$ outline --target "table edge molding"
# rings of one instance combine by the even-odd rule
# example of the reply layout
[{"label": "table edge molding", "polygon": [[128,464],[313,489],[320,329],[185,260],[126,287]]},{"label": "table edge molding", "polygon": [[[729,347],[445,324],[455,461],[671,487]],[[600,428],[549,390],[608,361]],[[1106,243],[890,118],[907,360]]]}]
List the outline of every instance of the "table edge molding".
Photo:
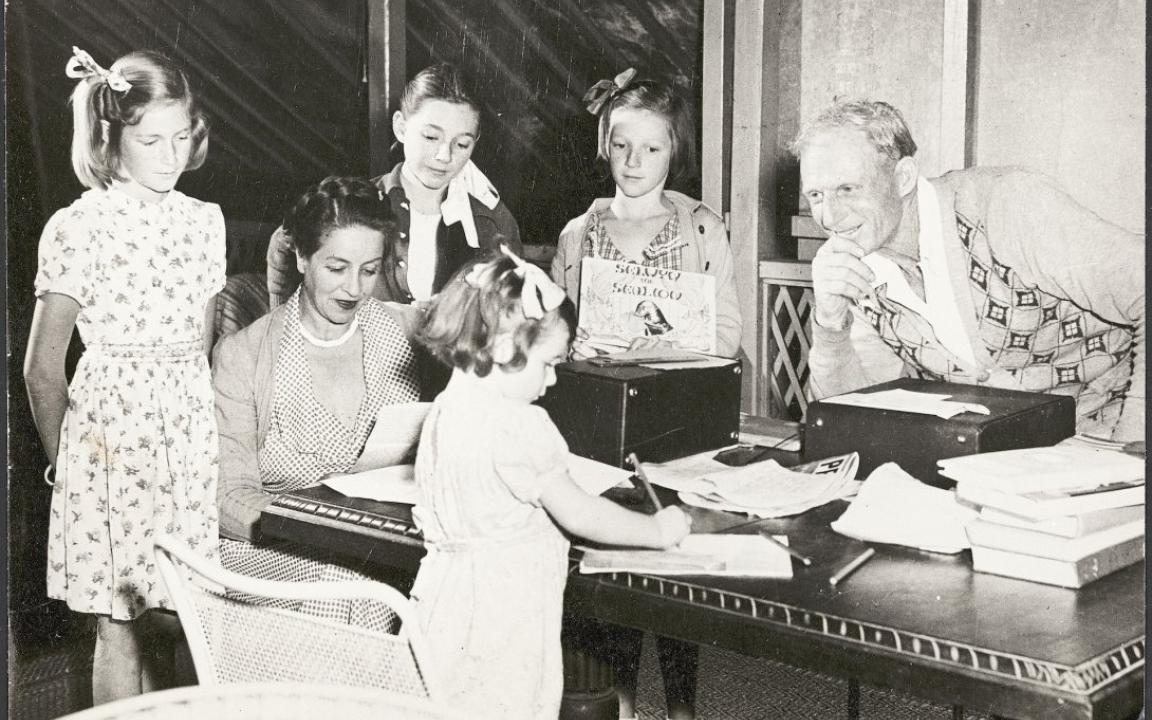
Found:
[{"label": "table edge molding", "polygon": [[[635,573],[618,572],[581,576],[584,580],[677,603],[699,606],[807,634],[822,635],[841,642],[872,647],[919,660],[1063,691],[1082,696],[1090,695],[1125,675],[1143,668],[1145,663],[1145,635],[1136,637],[1107,652],[1076,665],[1070,666],[911,632],[876,623],[870,623],[734,592],[708,588],[679,579]],[[572,573],[578,573],[578,566],[574,563]]]}]

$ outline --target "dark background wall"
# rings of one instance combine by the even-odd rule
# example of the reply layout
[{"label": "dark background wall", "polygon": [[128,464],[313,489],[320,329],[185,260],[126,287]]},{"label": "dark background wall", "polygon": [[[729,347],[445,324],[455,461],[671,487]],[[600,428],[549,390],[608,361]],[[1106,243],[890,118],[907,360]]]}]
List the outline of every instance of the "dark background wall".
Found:
[{"label": "dark background wall", "polygon": [[[63,72],[75,44],[106,66],[130,49],[155,48],[177,59],[187,70],[213,122],[207,164],[181,179],[180,190],[222,206],[228,224],[230,272],[261,270],[268,235],[299,191],[325,175],[368,173],[365,0],[86,0],[10,0],[6,14],[8,263],[10,596],[17,642],[40,643],[67,631],[68,614],[45,597],[44,578],[49,489],[39,477],[47,462],[31,422],[21,369],[34,302],[33,289],[39,233],[50,214],[74,200],[83,190],[69,167],[71,119],[67,98],[74,85]],[[605,169],[595,161],[595,120],[578,102],[588,86],[629,66],[677,84],[695,103],[699,97],[702,0],[483,0],[408,0],[406,58],[409,76],[434,61],[451,61],[465,68],[483,105],[482,134],[474,159],[495,183],[518,220],[526,242],[553,244],[565,221],[583,211],[593,198],[613,191]],[[682,189],[698,196],[697,180]],[[81,345],[74,340],[71,356],[77,358]]]}]

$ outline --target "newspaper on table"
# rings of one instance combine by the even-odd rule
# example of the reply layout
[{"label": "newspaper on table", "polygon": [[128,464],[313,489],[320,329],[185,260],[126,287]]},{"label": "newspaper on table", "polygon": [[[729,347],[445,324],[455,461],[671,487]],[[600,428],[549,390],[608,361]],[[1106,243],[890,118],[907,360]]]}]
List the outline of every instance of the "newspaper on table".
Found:
[{"label": "newspaper on table", "polygon": [[855,475],[859,460],[858,453],[837,456],[787,469],[771,459],[739,467],[730,467],[713,459],[714,450],[665,463],[645,463],[645,470],[651,482],[677,491],[682,502],[698,507],[744,513],[756,517],[766,518],[796,515],[834,500],[852,496],[858,488]]},{"label": "newspaper on table", "polygon": [[633,338],[658,337],[682,349],[715,354],[716,310],[715,278],[708,274],[643,266],[633,263],[594,258],[583,258],[581,274],[579,327],[588,333],[588,344],[603,352],[612,353],[627,349]]}]

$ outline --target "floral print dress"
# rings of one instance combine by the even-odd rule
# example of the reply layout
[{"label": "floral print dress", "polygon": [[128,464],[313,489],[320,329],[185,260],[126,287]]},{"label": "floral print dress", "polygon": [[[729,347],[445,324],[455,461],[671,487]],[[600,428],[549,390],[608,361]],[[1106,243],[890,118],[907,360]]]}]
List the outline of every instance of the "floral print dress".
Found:
[{"label": "floral print dress", "polygon": [[69,387],[67,411],[61,427],[50,518],[47,585],[49,597],[66,601],[71,610],[129,620],[151,608],[168,607],[167,594],[154,565],[153,543],[156,533],[170,533],[207,558],[216,558],[218,529],[216,502],[218,448],[213,391],[202,337],[206,305],[225,283],[225,226],[219,207],[172,191],[159,203],[145,203],[114,189],[86,191],[74,204],[54,214],[41,236],[35,294],[58,293],[72,298],[81,306],[76,324],[85,348]]}]

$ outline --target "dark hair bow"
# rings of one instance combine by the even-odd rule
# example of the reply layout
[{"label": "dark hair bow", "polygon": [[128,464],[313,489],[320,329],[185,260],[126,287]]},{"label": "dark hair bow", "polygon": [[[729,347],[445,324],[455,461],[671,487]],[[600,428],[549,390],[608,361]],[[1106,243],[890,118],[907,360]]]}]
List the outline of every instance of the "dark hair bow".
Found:
[{"label": "dark hair bow", "polygon": [[605,104],[617,94],[627,88],[636,75],[636,69],[628,68],[620,73],[613,79],[603,79],[594,84],[584,95],[582,99],[591,114],[598,115]]}]

